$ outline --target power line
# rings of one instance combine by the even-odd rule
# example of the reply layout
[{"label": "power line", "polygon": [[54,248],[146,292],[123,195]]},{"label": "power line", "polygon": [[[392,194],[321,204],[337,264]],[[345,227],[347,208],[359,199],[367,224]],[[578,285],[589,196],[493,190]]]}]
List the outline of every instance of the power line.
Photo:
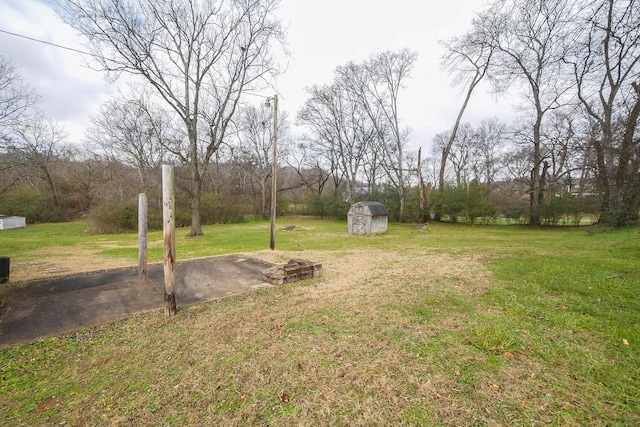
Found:
[{"label": "power line", "polygon": [[19,34],[1,29],[0,28],[0,33],[5,33],[17,37],[44,44],[71,51],[77,52],[78,53],[95,57],[100,57],[94,54],[77,49],[73,48],[42,40],[31,37],[25,35]]},{"label": "power line", "polygon": [[[88,52],[54,43],[21,34],[16,33],[1,29],[0,28],[0,33],[3,33],[17,37],[44,44],[63,49],[90,56],[97,58],[101,58],[101,56]],[[262,95],[246,91],[245,90],[244,94],[251,96],[259,97],[265,99],[270,97],[268,96]],[[176,78],[180,78],[174,75],[168,74],[169,75]]]}]

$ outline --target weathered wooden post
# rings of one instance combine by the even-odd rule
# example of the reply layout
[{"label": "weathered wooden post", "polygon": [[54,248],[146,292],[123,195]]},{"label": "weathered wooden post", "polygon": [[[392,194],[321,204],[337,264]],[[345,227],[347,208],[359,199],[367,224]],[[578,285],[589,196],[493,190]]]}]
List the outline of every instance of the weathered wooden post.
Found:
[{"label": "weathered wooden post", "polygon": [[139,278],[146,277],[148,264],[147,249],[147,233],[148,229],[147,222],[147,202],[146,193],[139,193],[138,220],[138,231],[139,247],[138,268]]},{"label": "weathered wooden post", "polygon": [[273,111],[273,146],[272,173],[271,196],[271,210],[270,217],[271,215],[270,230],[270,250],[275,250],[275,237],[276,221],[277,209],[276,205],[277,201],[277,179],[278,161],[277,150],[278,114],[278,96],[274,94],[273,99],[274,104]]},{"label": "weathered wooden post", "polygon": [[164,259],[164,277],[165,281],[164,296],[165,305],[164,312],[166,316],[173,316],[176,312],[175,285],[175,267],[176,263],[175,240],[175,223],[174,210],[175,206],[174,187],[174,173],[172,165],[162,165],[163,212]]}]

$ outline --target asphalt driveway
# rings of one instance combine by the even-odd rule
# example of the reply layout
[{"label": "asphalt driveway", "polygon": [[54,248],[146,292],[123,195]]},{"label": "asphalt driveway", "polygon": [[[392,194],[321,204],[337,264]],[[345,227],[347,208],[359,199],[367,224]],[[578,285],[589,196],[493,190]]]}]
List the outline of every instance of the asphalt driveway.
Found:
[{"label": "asphalt driveway", "polygon": [[[80,329],[89,326],[106,323],[140,313],[164,308],[164,281],[162,264],[151,264],[148,269],[147,278],[139,279],[136,267],[109,270],[29,282],[10,292],[0,319],[0,348]],[[179,261],[176,268],[176,298],[178,310],[181,306],[218,299],[273,285],[262,280],[260,272],[274,265],[257,259],[232,255]]]}]

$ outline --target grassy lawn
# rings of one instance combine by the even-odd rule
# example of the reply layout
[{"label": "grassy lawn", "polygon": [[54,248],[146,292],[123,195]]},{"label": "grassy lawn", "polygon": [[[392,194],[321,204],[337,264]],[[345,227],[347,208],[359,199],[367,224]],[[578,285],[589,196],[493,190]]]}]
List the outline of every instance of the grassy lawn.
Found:
[{"label": "grassy lawn", "polygon": [[[454,226],[435,223],[426,228],[392,224],[387,235],[371,237],[347,236],[345,222],[290,218],[279,220],[275,252],[269,251],[269,223],[262,222],[204,227],[204,237],[189,240],[178,230],[177,254],[179,259],[239,252],[280,263],[294,257],[323,262],[322,277],[180,310],[172,319],[153,313],[0,351],[0,421],[2,425],[240,425],[351,426],[394,425],[640,425],[640,234],[638,229],[530,228],[515,226]],[[11,255],[13,285],[22,287],[24,280],[79,271],[135,264],[137,259],[136,234],[93,236],[84,234],[85,223],[32,226],[0,233],[0,255]],[[161,233],[150,233],[150,261],[161,261]]]}]

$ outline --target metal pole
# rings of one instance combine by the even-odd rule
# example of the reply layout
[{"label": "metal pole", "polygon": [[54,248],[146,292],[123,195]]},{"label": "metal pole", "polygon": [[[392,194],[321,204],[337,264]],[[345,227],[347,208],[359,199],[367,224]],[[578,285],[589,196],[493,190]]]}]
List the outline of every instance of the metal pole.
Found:
[{"label": "metal pole", "polygon": [[277,132],[278,128],[277,124],[278,110],[278,96],[274,94],[273,131],[273,151],[272,170],[271,213],[270,240],[270,249],[275,251],[275,237],[276,215],[277,182]]}]

